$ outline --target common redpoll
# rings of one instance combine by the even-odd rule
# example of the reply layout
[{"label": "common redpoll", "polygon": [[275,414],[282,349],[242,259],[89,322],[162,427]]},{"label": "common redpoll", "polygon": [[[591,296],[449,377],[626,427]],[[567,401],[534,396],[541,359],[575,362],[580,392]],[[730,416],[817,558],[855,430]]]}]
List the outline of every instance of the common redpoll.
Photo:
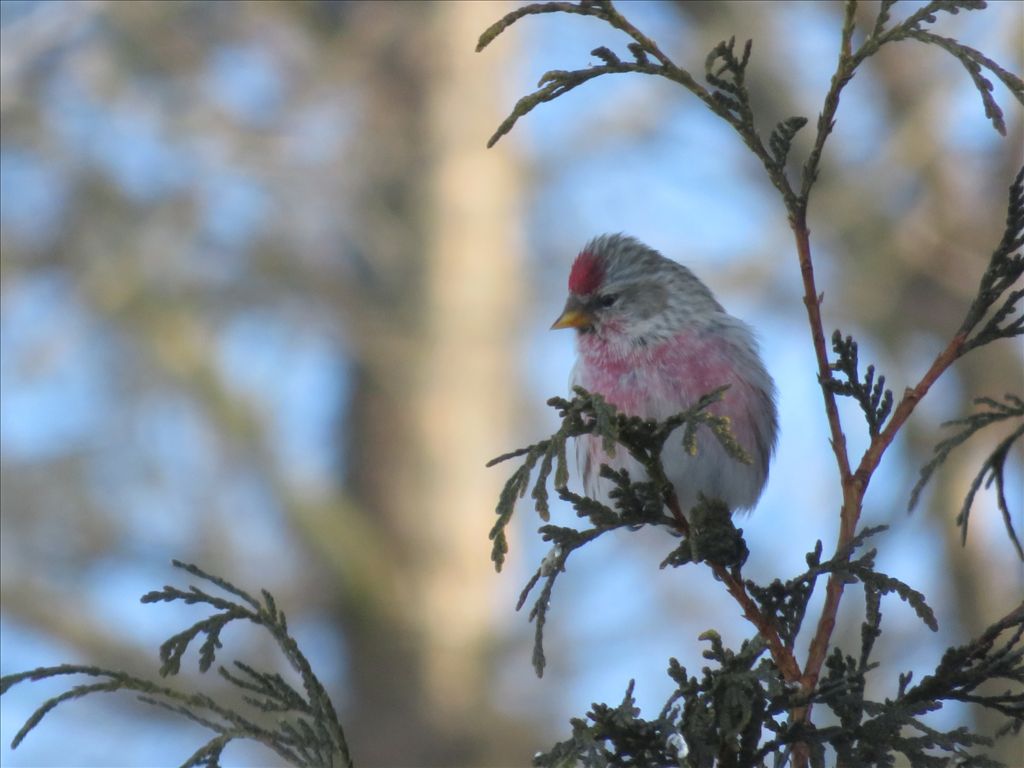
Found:
[{"label": "common redpoll", "polygon": [[[730,385],[721,401],[711,406],[712,412],[729,418],[732,434],[753,460],[748,465],[730,457],[705,425],[697,430],[697,452],[693,456],[683,447],[681,430],[675,432],[664,445],[662,460],[667,478],[673,485],[682,511],[686,513],[698,502],[698,494],[723,501],[731,511],[753,508],[765,485],[778,431],[774,382],[763,365],[751,327],[726,312],[703,283],[691,271],[631,237],[617,234],[594,237],[577,256],[568,278],[569,296],[563,312],[551,328],[575,328],[578,332],[578,356],[570,382],[598,394],[627,414],[661,421],[690,407],[702,396],[723,385]],[[587,495],[606,502],[613,482],[598,475],[601,464],[627,469],[634,480],[646,477],[640,465],[621,448],[611,458],[604,453],[601,439],[587,434],[577,439],[577,459]]]}]

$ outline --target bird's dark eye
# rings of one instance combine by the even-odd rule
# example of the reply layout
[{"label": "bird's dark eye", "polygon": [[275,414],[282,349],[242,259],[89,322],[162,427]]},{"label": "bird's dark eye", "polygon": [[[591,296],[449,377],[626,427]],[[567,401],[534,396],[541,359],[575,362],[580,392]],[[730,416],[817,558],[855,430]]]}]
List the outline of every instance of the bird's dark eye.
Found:
[{"label": "bird's dark eye", "polygon": [[618,299],[618,294],[607,294],[598,297],[596,302],[599,307],[606,308],[612,306]]}]

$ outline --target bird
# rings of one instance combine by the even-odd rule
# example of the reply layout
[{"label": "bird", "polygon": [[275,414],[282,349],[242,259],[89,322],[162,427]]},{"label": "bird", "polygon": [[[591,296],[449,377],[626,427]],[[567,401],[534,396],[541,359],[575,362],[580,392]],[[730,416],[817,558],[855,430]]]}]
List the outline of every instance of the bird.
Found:
[{"label": "bird", "polygon": [[[702,396],[723,385],[729,385],[720,401],[710,406],[711,412],[728,418],[732,434],[751,459],[747,464],[729,456],[707,426],[698,427],[696,454],[684,448],[682,426],[670,435],[662,450],[662,464],[683,515],[688,518],[702,496],[725,503],[731,513],[752,510],[767,483],[770,462],[777,443],[778,425],[775,385],[761,358],[753,328],[725,311],[708,287],[689,269],[630,236],[620,233],[599,235],[589,241],[574,259],[568,278],[568,299],[551,329],[576,329],[578,354],[569,383],[600,395],[624,414],[661,421],[692,407]],[[608,505],[614,482],[598,473],[602,464],[629,471],[632,480],[646,480],[645,470],[623,449],[607,455],[601,437],[586,433],[576,438],[577,465],[587,495]]]}]

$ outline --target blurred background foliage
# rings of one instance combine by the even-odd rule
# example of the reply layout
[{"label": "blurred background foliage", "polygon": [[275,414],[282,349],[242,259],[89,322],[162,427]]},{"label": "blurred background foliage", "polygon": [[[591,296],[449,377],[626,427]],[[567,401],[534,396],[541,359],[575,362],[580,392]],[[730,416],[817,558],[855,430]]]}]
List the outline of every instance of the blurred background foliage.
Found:
[{"label": "blurred background foliage", "polygon": [[[541,403],[566,388],[572,339],[544,331],[560,305],[568,262],[592,233],[625,230],[696,269],[730,309],[756,325],[781,392],[782,445],[762,507],[745,522],[754,579],[796,573],[816,537],[833,540],[838,501],[799,298],[799,277],[781,204],[739,142],[682,92],[645,78],[607,78],[536,112],[493,151],[483,144],[514,102],[546,69],[578,67],[596,45],[620,43],[590,20],[547,18],[520,24],[482,55],[472,54],[477,35],[511,6],[497,2],[3,2],[0,6],[0,387],[2,672],[77,659],[152,674],[158,642],[184,624],[187,609],[139,607],[137,596],[168,579],[170,557],[194,562],[245,587],[270,589],[339,704],[357,765],[524,765],[594,700],[617,700],[631,676],[643,707],[660,706],[668,655],[700,668],[699,632],[716,625],[728,643],[748,631],[702,574],[654,573],[672,543],[638,535],[600,545],[569,569],[548,626],[550,671],[538,682],[529,669],[531,630],[511,607],[542,546],[524,531],[501,578],[491,571],[486,537],[502,473],[482,469],[486,459],[542,435],[554,420]],[[827,322],[861,338],[862,359],[877,364],[895,390],[912,381],[957,325],[1002,227],[1007,185],[1024,158],[1021,110],[1001,92],[1010,135],[1003,141],[989,127],[970,81],[950,57],[906,43],[885,49],[845,95],[810,216]],[[877,685],[895,687],[895,670],[932,668],[942,648],[975,634],[1019,596],[1023,577],[989,495],[980,496],[966,548],[952,520],[994,434],[976,441],[940,473],[917,514],[906,517],[906,497],[945,420],[964,415],[972,397],[1021,387],[1022,347],[998,343],[963,360],[922,406],[874,482],[866,522],[894,525],[879,565],[929,595],[943,630],[926,638],[909,609],[888,609]],[[629,2],[621,9],[683,65],[700,71],[705,53],[722,38],[755,39],[748,83],[763,127],[795,113],[815,117],[835,58],[842,7],[837,3]],[[49,688],[24,685],[4,697],[3,763],[13,765],[158,765],[183,760],[199,742],[196,729],[122,700],[67,707],[12,754],[6,743]],[[1020,73],[1024,5],[994,2],[989,10],[943,19],[938,27]],[[253,635],[227,635],[247,660],[273,665],[270,647]],[[1022,509],[1020,451],[1010,459],[1011,507]],[[238,765],[267,764],[266,752],[228,750]],[[937,716],[985,729],[964,709]],[[999,752],[1012,764],[1020,741]]]}]

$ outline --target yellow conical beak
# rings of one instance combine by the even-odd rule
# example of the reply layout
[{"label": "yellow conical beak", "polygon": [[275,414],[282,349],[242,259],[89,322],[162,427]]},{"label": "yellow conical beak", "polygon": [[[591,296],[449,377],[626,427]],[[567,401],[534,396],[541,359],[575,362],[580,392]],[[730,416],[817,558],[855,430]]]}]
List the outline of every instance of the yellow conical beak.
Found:
[{"label": "yellow conical beak", "polygon": [[581,328],[585,328],[593,325],[594,317],[575,297],[570,297],[567,302],[561,314],[552,325],[550,329]]}]

